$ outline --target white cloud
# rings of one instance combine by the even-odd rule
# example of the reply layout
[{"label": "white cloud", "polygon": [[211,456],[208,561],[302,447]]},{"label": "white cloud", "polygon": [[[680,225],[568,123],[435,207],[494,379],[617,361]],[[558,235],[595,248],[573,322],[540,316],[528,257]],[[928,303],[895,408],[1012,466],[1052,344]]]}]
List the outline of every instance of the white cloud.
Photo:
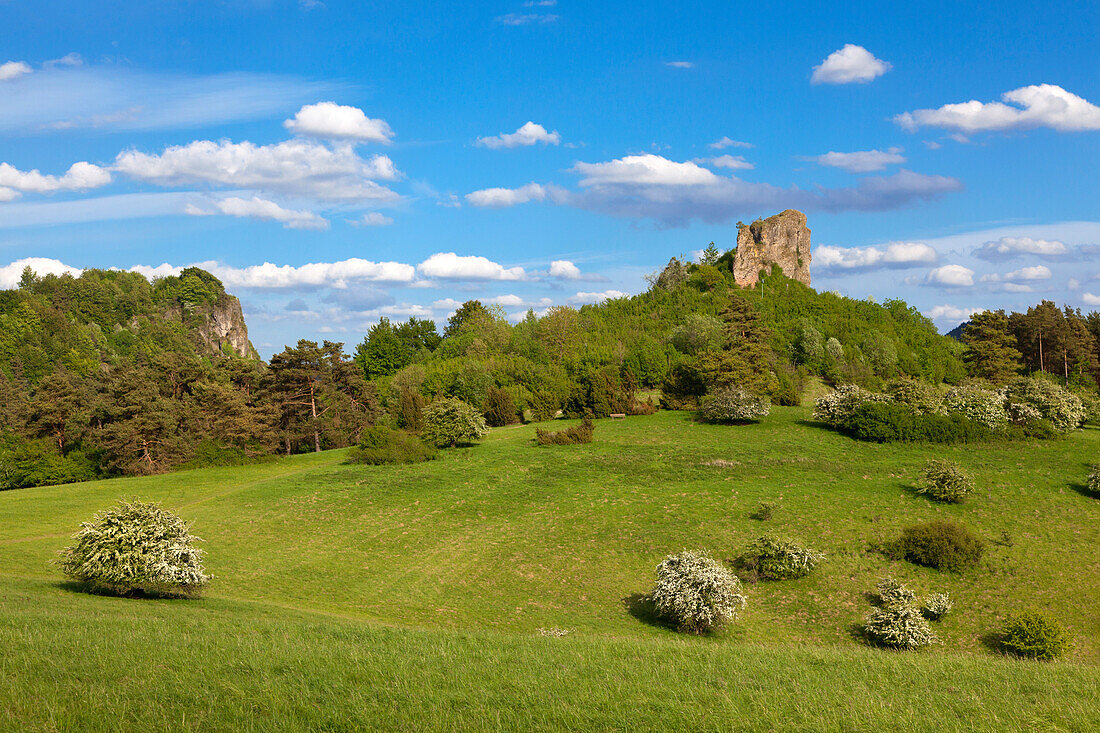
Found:
[{"label": "white cloud", "polygon": [[79,276],[83,270],[65,264],[58,260],[50,258],[30,257],[15,261],[6,266],[0,267],[0,289],[7,290],[17,288],[24,269],[28,267],[38,275],[42,276],[50,274],[55,275],[69,274],[75,277]]},{"label": "white cloud", "polygon": [[679,61],[669,61],[665,62],[665,65],[670,67],[677,68],[688,69],[693,68],[695,64],[693,62],[687,61],[677,60]]},{"label": "white cloud", "polygon": [[10,61],[0,65],[0,82],[12,80],[21,76],[32,72],[31,66],[24,62]]},{"label": "white cloud", "polygon": [[962,131],[968,133],[1046,127],[1061,131],[1100,130],[1100,108],[1056,85],[1042,84],[1018,88],[1002,95],[1003,102],[982,103],[976,100],[943,106],[937,109],[921,109],[897,115],[893,120],[911,132],[921,127],[937,127]]},{"label": "white cloud", "polygon": [[368,118],[360,108],[341,105],[329,101],[304,106],[296,113],[295,118],[284,121],[284,127],[297,134],[320,138],[327,138],[368,142],[390,143],[395,135],[386,120]]},{"label": "white cloud", "polygon": [[951,305],[937,305],[926,311],[926,315],[935,320],[966,321],[973,315],[984,311],[984,308],[964,307],[959,307]]},{"label": "white cloud", "polygon": [[989,274],[981,276],[981,281],[986,282],[1013,282],[1046,280],[1051,279],[1053,275],[1050,269],[1042,265],[1022,268],[1002,275],[996,274]]},{"label": "white cloud", "polygon": [[561,136],[557,131],[549,132],[540,124],[529,121],[512,133],[486,137],[480,137],[476,140],[478,146],[494,149],[501,149],[530,146],[540,143],[551,145],[558,145],[561,141]]},{"label": "white cloud", "polygon": [[974,286],[974,271],[963,266],[954,264],[941,266],[930,271],[924,282],[929,285],[952,288]]},{"label": "white cloud", "polygon": [[351,221],[352,224],[358,226],[368,226],[372,227],[387,226],[394,224],[394,219],[378,212],[368,212],[358,219]]},{"label": "white cloud", "polygon": [[811,83],[815,84],[826,83],[830,84],[867,83],[889,71],[893,67],[889,63],[878,59],[866,49],[855,44],[846,44],[844,47],[832,53],[819,65],[814,67]]},{"label": "white cloud", "polygon": [[1079,289],[1081,284],[1080,281],[1074,278],[1070,278],[1067,282],[1066,288],[1071,291]]},{"label": "white cloud", "polygon": [[536,24],[543,25],[553,23],[560,19],[560,15],[545,13],[547,14],[531,13],[509,13],[495,18],[497,23],[509,26],[519,26]]},{"label": "white cloud", "polygon": [[907,159],[902,154],[902,148],[892,147],[885,151],[878,150],[860,151],[847,153],[841,152],[829,152],[825,154],[804,159],[817,163],[822,166],[835,167],[853,173],[863,173],[884,170],[888,165],[905,163]]},{"label": "white cloud", "polygon": [[1003,291],[1014,293],[1029,293],[1034,292],[1033,288],[1029,285],[1010,282],[1005,282],[997,288]]},{"label": "white cloud", "polygon": [[928,150],[937,150],[943,148],[942,144],[936,141],[929,141],[927,140],[922,142]]},{"label": "white cloud", "polygon": [[574,280],[582,278],[582,274],[578,267],[571,261],[563,260],[556,260],[551,262],[549,273],[550,277]]},{"label": "white cloud", "polygon": [[507,268],[482,256],[460,256],[453,252],[434,254],[417,266],[417,270],[423,277],[451,280],[524,280],[526,275],[522,267]]},{"label": "white cloud", "polygon": [[579,292],[568,298],[568,302],[573,305],[593,304],[601,302],[605,300],[626,297],[626,293],[614,289],[601,292]]},{"label": "white cloud", "polygon": [[516,189],[500,188],[492,188],[475,191],[465,195],[466,201],[473,206],[489,208],[503,208],[533,201],[544,201],[549,193],[549,187],[534,183],[530,183]]},{"label": "white cloud", "polygon": [[[269,262],[242,268],[233,267],[214,261],[201,262],[191,265],[207,270],[219,278],[229,288],[276,289],[328,287],[342,289],[359,282],[378,282],[409,283],[415,276],[415,268],[411,265],[394,262],[374,262],[357,258],[328,263],[311,263],[295,267],[290,265],[276,265]],[[151,279],[171,274],[177,275],[184,267],[166,264],[154,267],[139,265],[132,267],[129,271],[138,272]]]},{"label": "white cloud", "polygon": [[1095,306],[1100,306],[1100,296],[1098,296],[1089,292],[1087,292],[1082,295],[1081,299],[1085,304]]},{"label": "white cloud", "polygon": [[734,140],[724,135],[723,137],[707,146],[711,148],[719,150],[730,147],[745,148],[751,148],[756,147],[751,143]]},{"label": "white cloud", "polygon": [[1035,239],[1028,237],[1009,237],[1005,236],[995,241],[989,241],[974,249],[973,253],[975,257],[992,261],[1010,259],[1023,255],[1034,255],[1046,257],[1058,257],[1068,254],[1071,250],[1063,242],[1055,240]]},{"label": "white cloud", "polygon": [[6,163],[0,163],[0,189],[18,192],[51,193],[59,191],[84,190],[103,186],[111,182],[111,174],[105,169],[87,162],[79,162],[72,165],[65,174],[58,176],[41,174],[37,169],[23,172]]},{"label": "white cloud", "polygon": [[[285,228],[298,229],[324,230],[329,228],[329,222],[311,211],[286,209],[273,202],[256,197],[245,199],[237,197],[228,197],[212,201],[211,205],[220,213],[230,216],[280,222]],[[206,215],[215,213],[190,204],[184,211],[190,215]]]},{"label": "white cloud", "polygon": [[492,305],[500,305],[506,307],[518,307],[526,304],[526,302],[520,297],[514,294],[506,294],[508,295],[497,296],[489,298],[483,300],[484,303]]},{"label": "white cloud", "polygon": [[364,160],[348,145],[339,145],[333,148],[314,142],[295,139],[271,145],[256,145],[247,141],[239,143],[203,140],[167,148],[159,155],[142,153],[135,150],[124,151],[117,156],[114,169],[135,179],[164,186],[175,186],[195,184],[214,184],[316,198],[331,201],[392,201],[400,197],[395,192],[379,184],[374,180],[393,180],[401,176],[390,159],[382,154]]},{"label": "white cloud", "polygon": [[50,60],[43,63],[43,67],[49,69],[61,66],[74,67],[79,67],[83,65],[84,61],[81,55],[75,52],[71,52],[60,58]]},{"label": "white cloud", "polygon": [[751,170],[755,168],[754,164],[748,161],[742,156],[735,156],[727,154],[711,158],[698,158],[693,160],[693,162],[708,165],[719,168],[725,168],[733,170]]},{"label": "white cloud", "polygon": [[571,170],[583,176],[578,185],[583,186],[599,186],[609,184],[642,184],[668,186],[692,185],[713,183],[719,179],[714,173],[691,162],[676,162],[654,154],[631,155],[604,163],[576,163]]},{"label": "white cloud", "polygon": [[830,246],[818,246],[813,250],[814,267],[830,270],[864,270],[882,268],[903,268],[931,264],[938,261],[938,255],[935,249],[925,243],[913,242],[893,242],[884,247],[846,248]]}]

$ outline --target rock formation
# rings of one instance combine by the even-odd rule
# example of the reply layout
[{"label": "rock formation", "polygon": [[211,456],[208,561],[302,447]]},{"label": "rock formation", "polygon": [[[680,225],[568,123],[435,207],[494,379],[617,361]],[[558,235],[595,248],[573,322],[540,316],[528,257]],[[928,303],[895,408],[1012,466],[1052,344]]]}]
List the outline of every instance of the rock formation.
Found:
[{"label": "rock formation", "polygon": [[811,252],[810,237],[806,215],[800,211],[789,209],[763,220],[758,220],[749,225],[739,225],[733,273],[737,284],[742,287],[752,287],[758,282],[761,271],[769,271],[773,265],[779,265],[786,276],[810,286],[811,282],[810,271]]},{"label": "rock formation", "polygon": [[251,359],[258,359],[259,355],[250,341],[240,302],[237,298],[226,293],[222,293],[214,305],[203,303],[192,306],[185,312],[181,305],[175,304],[163,315],[168,319],[183,323],[193,335],[197,347],[201,353],[211,356],[225,355],[230,352],[242,358]]}]

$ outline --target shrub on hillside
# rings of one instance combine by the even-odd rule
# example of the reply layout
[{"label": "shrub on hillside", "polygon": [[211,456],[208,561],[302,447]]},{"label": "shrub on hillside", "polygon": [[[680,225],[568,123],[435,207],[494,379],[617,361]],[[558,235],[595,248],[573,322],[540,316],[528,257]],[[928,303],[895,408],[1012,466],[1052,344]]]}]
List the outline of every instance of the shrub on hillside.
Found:
[{"label": "shrub on hillside", "polygon": [[467,403],[455,398],[447,398],[433,402],[423,410],[424,423],[421,435],[424,441],[439,447],[453,447],[461,443],[469,443],[486,435],[488,431],[485,421],[481,414]]},{"label": "shrub on hillside", "polygon": [[845,384],[839,386],[833,391],[817,400],[813,413],[814,419],[825,423],[835,428],[839,428],[847,421],[854,411],[863,405],[870,403],[884,402],[888,399],[883,395],[870,392],[854,384]]},{"label": "shrub on hillside", "polygon": [[926,618],[933,620],[939,620],[949,612],[953,608],[953,604],[948,593],[935,592],[928,595],[925,600],[922,606],[922,611]]},{"label": "shrub on hillside", "polygon": [[627,410],[627,414],[633,416],[651,415],[657,411],[657,406],[650,397],[643,401],[636,398],[631,399]]},{"label": "shrub on hillside", "polygon": [[801,578],[813,571],[820,562],[826,558],[824,554],[791,540],[780,539],[769,536],[762,536],[747,545],[742,561],[745,567],[754,571],[759,577],[770,580],[781,580]]},{"label": "shrub on hillside", "polygon": [[1086,480],[1086,487],[1092,493],[1100,495],[1100,463],[1093,465]]},{"label": "shrub on hillside", "polygon": [[513,397],[508,391],[500,387],[492,386],[487,391],[486,395],[484,415],[487,425],[494,427],[499,427],[519,422],[518,414]]},{"label": "shrub on hillside", "polygon": [[897,559],[904,559],[916,564],[947,571],[960,572],[977,564],[985,552],[984,542],[963,526],[946,520],[934,520],[929,522],[910,526],[904,529],[901,537],[887,547],[887,554]]},{"label": "shrub on hillside", "polygon": [[705,551],[684,551],[667,557],[657,568],[657,582],[651,596],[658,613],[672,621],[680,631],[695,634],[705,633],[735,618],[747,603],[739,579]]},{"label": "shrub on hillside", "polygon": [[1009,420],[1004,407],[1004,399],[1001,393],[971,385],[961,385],[953,388],[948,392],[943,401],[943,408],[949,415],[960,414],[975,422],[981,423],[992,430],[1002,430]]},{"label": "shrub on hillside", "polygon": [[424,396],[417,390],[403,385],[399,391],[397,400],[396,415],[398,426],[414,433],[418,433],[422,430],[424,410],[428,403]]},{"label": "shrub on hillside", "polygon": [[768,415],[770,411],[770,401],[738,387],[732,386],[718,389],[704,399],[702,408],[705,419],[711,422],[720,423],[740,423],[749,422]]},{"label": "shrub on hillside", "polygon": [[972,479],[957,465],[948,461],[937,459],[930,459],[924,465],[917,486],[918,493],[926,493],[939,501],[955,503],[960,503],[974,491],[974,485]]},{"label": "shrub on hillside", "polygon": [[1000,640],[1003,647],[1013,653],[1026,657],[1047,660],[1052,660],[1063,656],[1072,646],[1072,637],[1057,620],[1041,612],[1033,611],[1026,611],[1010,616],[1001,632]]},{"label": "shrub on hillside", "polygon": [[942,400],[938,391],[930,384],[906,377],[902,377],[891,381],[886,388],[886,394],[893,403],[906,406],[919,415],[933,414],[940,411]]},{"label": "shrub on hillside", "polygon": [[972,421],[960,414],[944,415],[934,414],[924,415],[916,414],[908,406],[885,403],[865,403],[855,408],[840,427],[858,439],[874,442],[927,442],[944,444],[978,442],[988,440],[993,436],[992,432],[982,424]]},{"label": "shrub on hillside", "polygon": [[364,430],[358,444],[350,449],[348,456],[349,462],[372,465],[395,464],[407,464],[432,460],[438,456],[438,450],[414,435],[384,426],[374,426]]},{"label": "shrub on hillside", "polygon": [[1062,433],[1069,433],[1079,427],[1087,417],[1081,398],[1046,378],[1040,377],[1019,379],[1010,386],[1007,392],[1007,400],[1010,405],[1027,405],[1037,411],[1042,418],[1050,421],[1056,430]]},{"label": "shrub on hillside", "polygon": [[156,595],[195,596],[209,580],[201,563],[203,552],[192,545],[200,539],[190,534],[190,526],[181,517],[155,504],[135,500],[121,502],[118,506],[95,515],[91,521],[82,523],[80,530],[73,536],[75,543],[61,551],[58,564],[66,575],[97,590],[120,594],[144,593]]},{"label": "shrub on hillside", "polygon": [[558,431],[550,431],[536,428],[536,442],[540,445],[566,445],[592,443],[594,431],[594,422],[586,416],[581,423]]},{"label": "shrub on hillside", "polygon": [[884,577],[876,585],[876,593],[878,597],[880,605],[885,606],[908,605],[912,604],[916,597],[914,592],[909,588],[892,577]]},{"label": "shrub on hillside", "polygon": [[872,610],[865,622],[864,631],[868,639],[880,645],[900,649],[911,649],[936,643],[937,639],[928,621],[917,607],[911,604],[881,606]]}]

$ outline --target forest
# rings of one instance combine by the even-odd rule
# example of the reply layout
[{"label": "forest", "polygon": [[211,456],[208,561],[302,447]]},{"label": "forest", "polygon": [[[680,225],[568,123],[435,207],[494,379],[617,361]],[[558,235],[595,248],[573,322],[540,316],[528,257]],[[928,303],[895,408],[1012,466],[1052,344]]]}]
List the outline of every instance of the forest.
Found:
[{"label": "forest", "polygon": [[0,292],[0,489],[52,484],[114,476],[157,473],[181,467],[233,464],[356,444],[367,426],[381,425],[417,432],[424,408],[439,398],[457,398],[481,411],[490,426],[571,416],[648,413],[656,409],[695,409],[712,390],[737,385],[780,405],[798,405],[811,386],[853,384],[872,390],[903,376],[937,386],[977,381],[1001,387],[1022,374],[1046,375],[1095,406],[1100,373],[1100,313],[1086,314],[1045,300],[1021,313],[989,311],[975,315],[955,339],[939,334],[930,320],[900,300],[859,300],[818,292],[773,270],[752,290],[734,285],[730,256],[710,248],[697,264],[672,259],[641,294],[577,308],[558,306],[511,324],[500,309],[472,300],[462,305],[439,332],[434,321],[412,318],[400,324],[382,318],[349,354],[342,343],[300,341],[265,361],[211,344],[206,325],[212,309],[232,299],[213,275],[195,268],[150,282],[139,274],[89,269],[77,277],[25,273],[17,289]]}]

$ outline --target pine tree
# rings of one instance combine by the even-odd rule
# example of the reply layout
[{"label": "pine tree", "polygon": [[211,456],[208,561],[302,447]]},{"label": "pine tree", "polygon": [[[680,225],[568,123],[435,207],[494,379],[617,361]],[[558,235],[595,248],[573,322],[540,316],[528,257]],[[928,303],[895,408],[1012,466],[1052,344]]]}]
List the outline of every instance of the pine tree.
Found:
[{"label": "pine tree", "polygon": [[971,375],[999,384],[1007,383],[1020,371],[1022,354],[1016,347],[1017,339],[1009,332],[1009,318],[1002,309],[974,314],[963,330],[962,341],[967,346],[963,358]]}]

